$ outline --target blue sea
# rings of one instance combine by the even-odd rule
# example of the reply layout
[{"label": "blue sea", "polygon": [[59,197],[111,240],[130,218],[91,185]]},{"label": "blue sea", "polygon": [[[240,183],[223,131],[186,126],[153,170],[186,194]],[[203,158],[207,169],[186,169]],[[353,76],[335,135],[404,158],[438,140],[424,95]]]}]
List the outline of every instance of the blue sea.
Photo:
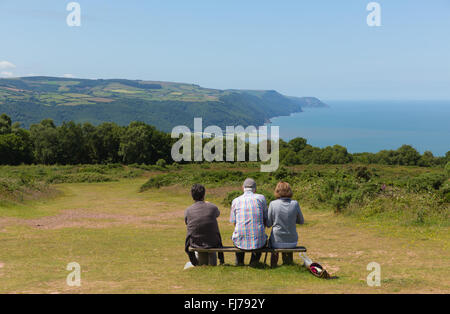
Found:
[{"label": "blue sea", "polygon": [[271,118],[271,125],[276,125],[280,127],[280,137],[287,141],[296,137],[303,137],[307,139],[309,144],[319,147],[331,146],[337,144],[347,147],[348,151],[352,153],[361,152],[377,152],[384,149],[396,149],[405,143],[412,146],[422,153],[429,150],[436,156],[443,156],[450,148],[450,101],[328,101],[329,108],[305,108],[303,112],[294,114],[290,116]]}]

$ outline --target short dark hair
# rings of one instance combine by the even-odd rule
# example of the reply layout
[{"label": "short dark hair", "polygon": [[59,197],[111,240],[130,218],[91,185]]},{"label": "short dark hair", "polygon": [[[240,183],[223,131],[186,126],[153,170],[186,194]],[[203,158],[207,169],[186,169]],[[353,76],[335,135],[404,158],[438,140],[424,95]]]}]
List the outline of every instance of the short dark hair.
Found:
[{"label": "short dark hair", "polygon": [[193,200],[198,201],[203,201],[205,196],[205,188],[203,185],[199,184],[194,184],[191,189],[191,193]]}]

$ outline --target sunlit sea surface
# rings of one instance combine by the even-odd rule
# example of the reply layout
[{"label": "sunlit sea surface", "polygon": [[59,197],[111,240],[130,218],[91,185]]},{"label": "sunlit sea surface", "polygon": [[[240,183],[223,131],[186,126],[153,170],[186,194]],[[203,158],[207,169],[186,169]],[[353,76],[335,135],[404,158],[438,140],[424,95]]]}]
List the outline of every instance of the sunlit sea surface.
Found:
[{"label": "sunlit sea surface", "polygon": [[377,152],[384,149],[396,149],[404,144],[410,144],[422,153],[429,150],[435,155],[443,156],[450,148],[450,101],[328,101],[329,108],[310,109],[305,108],[303,112],[284,117],[278,117],[271,119],[272,125],[280,126],[280,137],[286,141],[296,137],[305,137],[310,145],[324,147],[337,144],[347,147],[348,151],[352,153],[359,152]]}]

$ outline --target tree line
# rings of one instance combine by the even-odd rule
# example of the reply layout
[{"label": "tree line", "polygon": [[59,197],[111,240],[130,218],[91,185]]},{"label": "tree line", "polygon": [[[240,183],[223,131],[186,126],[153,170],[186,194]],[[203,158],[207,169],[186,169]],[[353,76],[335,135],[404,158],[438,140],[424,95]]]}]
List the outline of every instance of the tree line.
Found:
[{"label": "tree line", "polygon": [[137,163],[154,164],[160,159],[169,161],[170,157],[172,140],[169,134],[157,130],[153,127],[141,122],[134,122],[126,127],[107,122],[96,126],[89,123],[79,124],[70,121],[56,127],[52,119],[46,119],[37,124],[31,125],[29,130],[21,128],[17,123],[13,124],[11,119],[3,113],[0,117],[0,164],[7,164],[11,165],[36,163],[49,165],[56,164],[95,164],[118,163],[128,164]]},{"label": "tree line", "polygon": [[302,164],[339,164],[352,163],[394,165],[415,166],[430,167],[444,165],[450,161],[450,150],[442,157],[433,155],[432,151],[427,151],[421,154],[413,147],[409,145],[403,145],[396,150],[385,150],[375,153],[349,153],[345,147],[338,145],[330,146],[323,148],[314,147],[308,144],[305,138],[296,138],[287,143],[282,141],[280,143],[280,157],[281,163],[288,166]]},{"label": "tree line", "polygon": [[[111,122],[106,122],[96,126],[89,123],[82,124],[71,121],[58,126],[50,119],[46,119],[37,124],[32,124],[28,130],[20,127],[19,123],[13,123],[9,116],[3,113],[0,117],[0,164],[5,165],[32,164],[44,164],[48,165],[59,164],[105,164],[110,163],[141,164],[172,163],[171,148],[177,139],[172,139],[170,135],[142,122],[133,122],[126,126],[121,126]],[[404,145],[396,150],[384,150],[377,153],[349,153],[345,147],[337,145],[323,148],[314,147],[308,144],[305,138],[296,138],[288,142],[280,140],[280,163],[285,165],[312,164],[342,164],[354,162],[370,164],[433,166],[444,165],[450,161],[450,151],[443,157],[437,157],[428,151],[422,154],[409,145]]]}]

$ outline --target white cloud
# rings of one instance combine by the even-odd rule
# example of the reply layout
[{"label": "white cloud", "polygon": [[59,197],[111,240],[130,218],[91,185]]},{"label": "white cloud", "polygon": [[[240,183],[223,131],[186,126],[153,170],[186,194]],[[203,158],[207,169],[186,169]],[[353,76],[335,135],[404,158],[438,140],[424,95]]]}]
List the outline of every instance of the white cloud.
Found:
[{"label": "white cloud", "polygon": [[63,77],[66,78],[73,78],[76,77],[72,74],[63,74]]},{"label": "white cloud", "polygon": [[12,72],[2,71],[1,73],[0,71],[0,76],[3,77],[13,77],[13,73]]},{"label": "white cloud", "polygon": [[16,66],[12,63],[8,61],[0,61],[0,69],[9,69],[16,68]]}]

